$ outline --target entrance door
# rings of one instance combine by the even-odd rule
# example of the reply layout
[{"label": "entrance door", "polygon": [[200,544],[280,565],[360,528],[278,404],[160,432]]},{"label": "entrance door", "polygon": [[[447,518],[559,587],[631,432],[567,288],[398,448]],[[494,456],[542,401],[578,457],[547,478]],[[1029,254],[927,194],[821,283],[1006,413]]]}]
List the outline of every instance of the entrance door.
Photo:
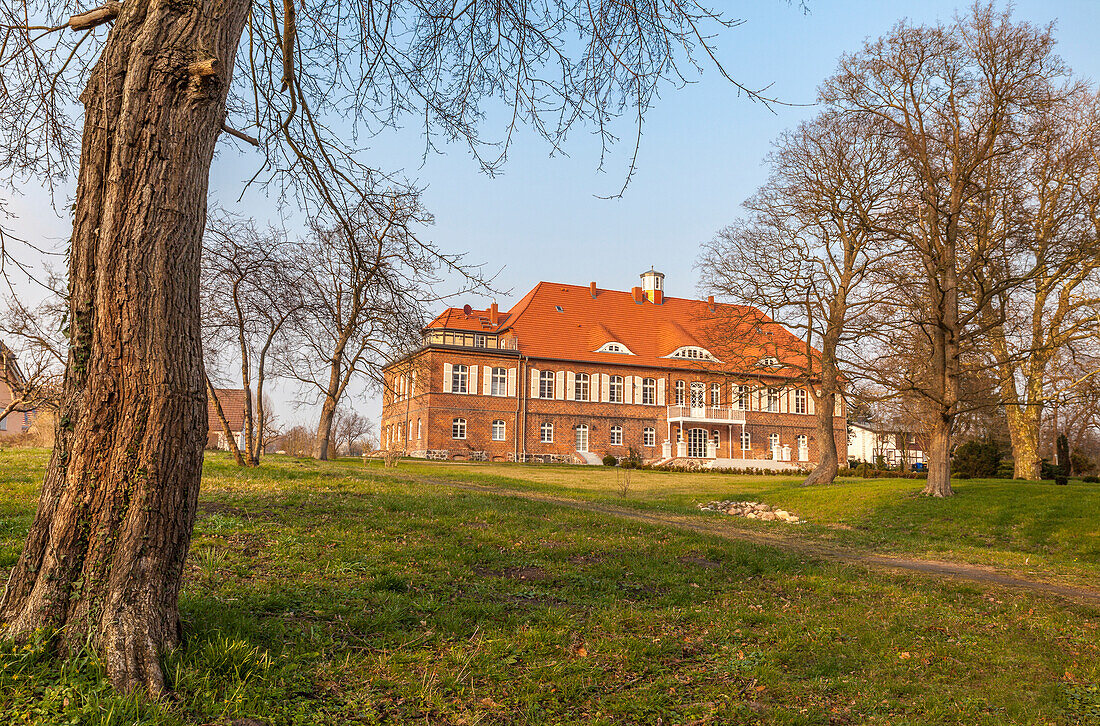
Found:
[{"label": "entrance door", "polygon": [[588,426],[581,424],[576,429],[576,450],[579,452],[588,452],[589,448],[588,437]]},{"label": "entrance door", "polygon": [[688,431],[688,456],[691,458],[705,458],[707,453],[708,433],[706,429],[693,428]]},{"label": "entrance door", "polygon": [[705,397],[705,384],[701,382],[692,382],[690,390],[690,404],[692,411],[692,416],[698,418],[704,417]]}]

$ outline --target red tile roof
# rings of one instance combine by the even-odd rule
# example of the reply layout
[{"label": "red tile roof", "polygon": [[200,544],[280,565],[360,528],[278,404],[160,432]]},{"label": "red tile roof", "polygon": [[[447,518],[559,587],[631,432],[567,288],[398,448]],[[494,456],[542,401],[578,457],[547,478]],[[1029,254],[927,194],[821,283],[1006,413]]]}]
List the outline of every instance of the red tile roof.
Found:
[{"label": "red tile roof", "polygon": [[[466,316],[460,308],[449,308],[429,324],[428,329],[476,330],[491,333],[513,333],[518,339],[520,352],[530,357],[599,363],[736,371],[750,371],[789,376],[796,372],[788,369],[757,369],[757,363],[767,355],[792,364],[805,359],[804,344],[792,333],[755,308],[666,296],[659,306],[643,298],[643,303],[636,303],[631,292],[598,289],[594,298],[589,287],[545,282],[540,282],[507,313],[501,313],[498,326],[488,325],[489,311],[477,310]],[[682,346],[698,346],[711,352],[720,362],[667,358]],[[635,355],[596,352],[605,342],[619,342]]]},{"label": "red tile roof", "polygon": [[[238,432],[244,427],[244,413],[245,395],[242,389],[229,389],[217,388],[215,393],[230,426],[234,432]],[[210,432],[222,431],[222,426],[213,402],[208,400],[207,405],[208,425]]]}]

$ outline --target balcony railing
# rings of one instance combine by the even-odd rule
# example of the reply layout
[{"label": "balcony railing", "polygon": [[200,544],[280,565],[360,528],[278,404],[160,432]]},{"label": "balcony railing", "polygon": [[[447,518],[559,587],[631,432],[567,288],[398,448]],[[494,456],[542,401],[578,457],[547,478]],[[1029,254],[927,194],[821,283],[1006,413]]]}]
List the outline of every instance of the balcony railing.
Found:
[{"label": "balcony railing", "polygon": [[518,339],[514,337],[502,338],[495,335],[468,332],[446,331],[431,331],[424,336],[424,342],[428,344],[467,347],[483,349],[506,350],[513,351],[518,350]]},{"label": "balcony railing", "polygon": [[746,412],[738,409],[714,407],[667,406],[667,416],[669,421],[680,419],[685,420],[714,421],[736,423],[744,422]]}]

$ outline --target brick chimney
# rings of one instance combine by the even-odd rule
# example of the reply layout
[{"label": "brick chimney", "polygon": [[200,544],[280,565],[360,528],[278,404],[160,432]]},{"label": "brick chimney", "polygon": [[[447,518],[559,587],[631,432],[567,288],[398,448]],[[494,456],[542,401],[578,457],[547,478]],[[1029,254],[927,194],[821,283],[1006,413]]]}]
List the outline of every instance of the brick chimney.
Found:
[{"label": "brick chimney", "polygon": [[663,302],[663,291],[658,289],[653,291],[649,293],[651,301],[656,305],[661,305]]},{"label": "brick chimney", "polygon": [[488,318],[491,325],[496,326],[498,323],[499,317],[498,304],[494,301],[491,305],[489,310],[489,314]]},{"label": "brick chimney", "polygon": [[595,281],[591,281],[590,284],[590,294],[594,300],[597,296],[597,285]]},{"label": "brick chimney", "polygon": [[644,297],[641,286],[634,286],[631,291],[634,302],[639,304],[643,301]]},{"label": "brick chimney", "polygon": [[712,310],[714,306],[714,297],[713,295],[709,295],[707,299],[708,306],[709,306]]}]

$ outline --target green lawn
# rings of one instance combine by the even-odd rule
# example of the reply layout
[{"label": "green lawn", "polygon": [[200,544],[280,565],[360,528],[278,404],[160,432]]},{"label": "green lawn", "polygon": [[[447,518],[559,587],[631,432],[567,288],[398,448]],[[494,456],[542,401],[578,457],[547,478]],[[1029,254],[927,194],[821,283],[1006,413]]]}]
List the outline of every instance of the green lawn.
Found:
[{"label": "green lawn", "polygon": [[[1044,596],[809,560],[777,550],[534,502],[412,482],[405,477],[450,476],[483,483],[499,483],[617,501],[611,471],[554,467],[450,467],[406,464],[389,471],[350,460],[331,464],[274,457],[258,471],[239,470],[223,455],[208,458],[182,605],[187,633],[185,646],[166,661],[176,700],[156,704],[112,695],[90,655],[61,667],[42,645],[0,646],[0,724],[227,724],[244,717],[270,724],[414,723],[418,724],[697,723],[838,724],[1100,724],[1100,610]],[[914,482],[861,482],[809,493],[781,480],[637,474],[628,502],[685,511],[701,499],[744,495],[788,506],[816,521],[805,529],[891,516],[864,534],[872,544],[896,526],[903,541],[949,541],[956,521],[961,542],[984,536],[973,511],[1007,502],[989,531],[1012,530],[1011,484],[966,482],[948,520],[925,527],[918,518],[934,504],[910,498]],[[0,575],[10,570],[32,516],[45,452],[0,451]],[[1056,564],[1088,538],[1072,520],[1070,508],[1045,506],[1047,525],[1031,519],[1005,548],[1023,553],[1029,540],[1057,550]],[[1042,500],[1065,496],[1072,487],[1044,488]],[[837,494],[854,499],[856,512],[837,505]],[[1095,550],[1080,555],[1095,564]]]},{"label": "green lawn", "polygon": [[[728,499],[761,501],[796,513],[808,521],[794,530],[787,524],[733,520],[727,524],[879,552],[993,565],[1030,576],[1089,586],[1100,582],[1100,485],[1073,480],[1069,485],[1008,480],[954,480],[956,496],[944,501],[919,496],[923,480],[846,478],[829,487],[799,487],[800,478],[781,476],[733,476],[709,473],[689,474],[648,471],[633,471],[627,498],[620,498],[621,470],[596,467],[489,465],[475,467],[434,463],[406,462],[403,470],[434,478],[460,480],[684,514],[697,512],[696,503]],[[724,516],[707,513],[698,515],[711,518]]]}]

